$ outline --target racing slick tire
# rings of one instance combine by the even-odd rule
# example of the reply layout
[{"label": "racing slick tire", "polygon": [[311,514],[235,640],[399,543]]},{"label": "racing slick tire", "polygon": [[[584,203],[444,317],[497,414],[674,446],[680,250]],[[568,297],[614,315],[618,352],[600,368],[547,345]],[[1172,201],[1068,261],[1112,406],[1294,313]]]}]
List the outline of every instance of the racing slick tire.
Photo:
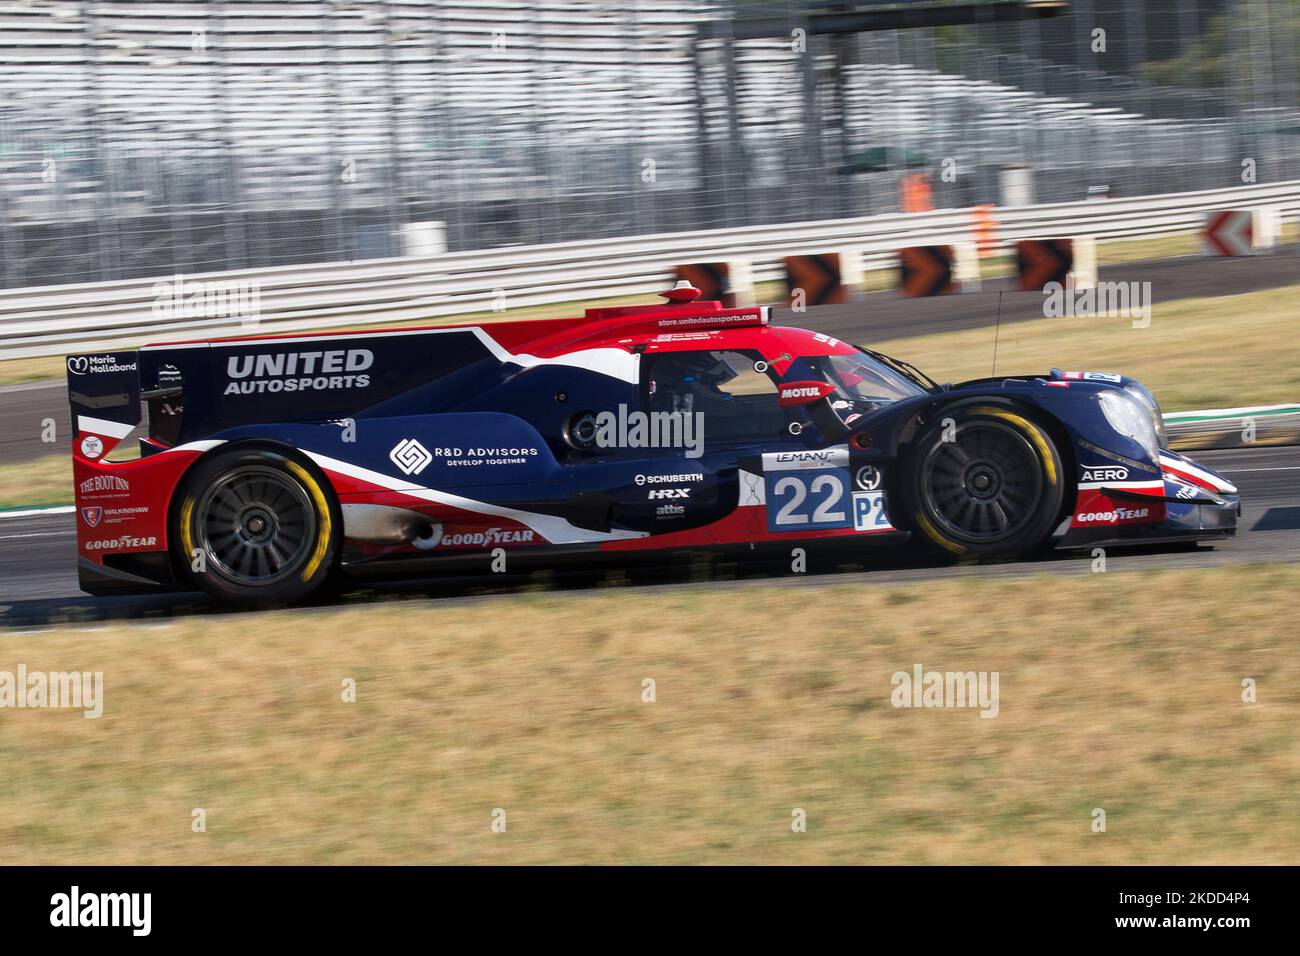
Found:
[{"label": "racing slick tire", "polygon": [[980,403],[945,411],[919,433],[903,462],[901,480],[907,515],[924,543],[957,556],[986,557],[1016,557],[1043,547],[1060,519],[1066,488],[1061,457],[1050,435],[1039,425],[1012,408]]},{"label": "racing slick tire", "polygon": [[327,484],[312,468],[287,455],[268,448],[244,448],[221,452],[198,463],[186,478],[173,507],[171,537],[175,559],[193,584],[222,604],[248,609],[276,607],[301,602],[332,578],[340,547],[341,516]]}]

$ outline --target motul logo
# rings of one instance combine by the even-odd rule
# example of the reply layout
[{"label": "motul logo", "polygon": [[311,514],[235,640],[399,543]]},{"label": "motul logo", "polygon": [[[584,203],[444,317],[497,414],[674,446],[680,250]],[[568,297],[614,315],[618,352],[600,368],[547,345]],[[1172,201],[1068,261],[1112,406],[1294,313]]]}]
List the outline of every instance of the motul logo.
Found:
[{"label": "motul logo", "polygon": [[778,399],[780,404],[784,406],[794,406],[812,403],[821,399],[830,393],[833,389],[828,383],[810,380],[804,381],[787,383],[780,386]]}]

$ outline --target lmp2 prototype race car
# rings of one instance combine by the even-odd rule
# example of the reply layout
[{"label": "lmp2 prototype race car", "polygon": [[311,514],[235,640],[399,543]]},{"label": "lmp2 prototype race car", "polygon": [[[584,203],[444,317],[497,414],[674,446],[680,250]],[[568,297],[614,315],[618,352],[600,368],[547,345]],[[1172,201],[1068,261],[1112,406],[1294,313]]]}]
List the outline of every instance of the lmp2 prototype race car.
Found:
[{"label": "lmp2 prototype race car", "polygon": [[679,283],[659,305],[588,309],[584,317],[380,331],[261,336],[151,345],[135,351],[68,356],[80,586],[91,594],[198,588],[228,605],[263,608],[301,601],[328,581],[488,568],[499,557],[558,560],[559,556],[769,546],[901,547],[913,541],[951,556],[1015,557],[1048,548],[1214,539],[1234,534],[1239,507],[1236,489],[1219,475],[1167,449],[1159,406],[1146,388],[1119,374],[1059,371],[938,385],[906,363],[817,332],[771,325],[768,307],[727,309]]}]

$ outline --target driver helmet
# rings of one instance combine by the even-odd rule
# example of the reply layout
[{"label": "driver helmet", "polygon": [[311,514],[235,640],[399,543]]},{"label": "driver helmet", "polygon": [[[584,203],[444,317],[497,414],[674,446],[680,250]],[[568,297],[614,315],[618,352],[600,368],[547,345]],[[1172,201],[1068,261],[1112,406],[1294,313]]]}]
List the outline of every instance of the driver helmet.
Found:
[{"label": "driver helmet", "polygon": [[[739,373],[728,361],[710,353],[695,352],[666,356],[655,365],[655,378],[662,381],[671,380],[679,381],[687,385],[692,393],[716,399],[728,397],[719,391],[719,387],[735,378]],[[656,383],[651,381],[651,394],[656,391]]]}]

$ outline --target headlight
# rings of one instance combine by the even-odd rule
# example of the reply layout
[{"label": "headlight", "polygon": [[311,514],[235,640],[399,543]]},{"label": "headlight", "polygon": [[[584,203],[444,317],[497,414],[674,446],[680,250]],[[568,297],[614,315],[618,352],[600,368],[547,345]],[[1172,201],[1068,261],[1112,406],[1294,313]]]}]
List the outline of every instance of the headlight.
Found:
[{"label": "headlight", "polygon": [[1159,448],[1159,439],[1153,423],[1151,414],[1145,404],[1134,397],[1126,391],[1108,389],[1098,394],[1099,402],[1108,422],[1115,431],[1128,437],[1139,443],[1153,460],[1158,460]]},{"label": "headlight", "polygon": [[1144,405],[1151,416],[1153,426],[1156,432],[1159,448],[1167,448],[1168,444],[1162,411],[1156,399],[1149,389],[1137,382],[1132,382],[1123,389]]}]

